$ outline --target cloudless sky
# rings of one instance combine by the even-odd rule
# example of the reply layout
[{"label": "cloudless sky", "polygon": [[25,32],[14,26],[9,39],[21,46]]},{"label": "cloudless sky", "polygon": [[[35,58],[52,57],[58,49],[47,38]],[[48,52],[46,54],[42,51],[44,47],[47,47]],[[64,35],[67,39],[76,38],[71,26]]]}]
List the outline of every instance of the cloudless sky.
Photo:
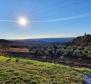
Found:
[{"label": "cloudless sky", "polygon": [[[0,38],[3,39],[10,39],[27,38],[38,38],[55,37],[72,37],[84,34],[85,32],[91,34],[91,0],[0,0]],[[11,21],[15,21],[20,17],[22,17],[23,16],[27,18],[29,22],[26,26],[22,26],[17,23],[13,22],[8,22]],[[3,20],[8,20],[6,21],[1,21]]]}]

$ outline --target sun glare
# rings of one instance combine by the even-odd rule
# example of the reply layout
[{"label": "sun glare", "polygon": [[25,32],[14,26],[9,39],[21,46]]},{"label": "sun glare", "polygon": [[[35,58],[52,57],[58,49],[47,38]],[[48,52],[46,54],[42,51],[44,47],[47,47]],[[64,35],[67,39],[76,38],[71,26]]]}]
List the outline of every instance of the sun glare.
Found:
[{"label": "sun glare", "polygon": [[18,23],[22,26],[26,26],[27,24],[27,19],[25,17],[21,17],[18,19]]}]

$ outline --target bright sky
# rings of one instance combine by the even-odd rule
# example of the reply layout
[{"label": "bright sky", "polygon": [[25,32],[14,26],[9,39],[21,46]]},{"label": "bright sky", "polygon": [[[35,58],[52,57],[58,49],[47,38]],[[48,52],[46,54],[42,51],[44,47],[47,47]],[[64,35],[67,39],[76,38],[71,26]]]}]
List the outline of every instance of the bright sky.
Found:
[{"label": "bright sky", "polygon": [[[39,38],[56,37],[71,37],[81,35],[85,33],[85,32],[91,34],[91,0],[0,0],[0,38],[3,39],[12,39],[33,38]],[[19,17],[25,17],[25,18],[27,21],[29,23],[24,26],[21,25],[17,23],[17,19],[21,18]]]}]

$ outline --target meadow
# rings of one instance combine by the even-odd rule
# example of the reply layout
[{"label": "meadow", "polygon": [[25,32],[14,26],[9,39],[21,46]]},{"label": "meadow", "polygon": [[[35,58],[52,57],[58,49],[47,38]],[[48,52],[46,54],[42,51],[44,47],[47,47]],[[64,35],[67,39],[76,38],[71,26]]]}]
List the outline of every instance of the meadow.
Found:
[{"label": "meadow", "polygon": [[[91,70],[83,68],[76,68],[76,70],[73,68],[65,65],[59,64],[49,63],[45,62],[41,62],[32,60],[17,58],[12,58],[1,56],[0,57],[0,84],[84,84],[84,78],[82,73],[80,72],[88,72],[88,70],[90,74]],[[80,71],[77,71],[78,70]]]}]

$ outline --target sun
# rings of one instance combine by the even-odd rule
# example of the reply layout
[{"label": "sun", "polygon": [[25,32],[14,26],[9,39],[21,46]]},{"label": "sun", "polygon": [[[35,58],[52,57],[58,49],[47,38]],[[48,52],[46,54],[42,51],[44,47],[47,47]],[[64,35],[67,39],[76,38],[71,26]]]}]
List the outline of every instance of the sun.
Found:
[{"label": "sun", "polygon": [[26,18],[25,17],[21,17],[19,18],[18,19],[18,23],[22,26],[26,26],[27,24],[28,23]]}]

